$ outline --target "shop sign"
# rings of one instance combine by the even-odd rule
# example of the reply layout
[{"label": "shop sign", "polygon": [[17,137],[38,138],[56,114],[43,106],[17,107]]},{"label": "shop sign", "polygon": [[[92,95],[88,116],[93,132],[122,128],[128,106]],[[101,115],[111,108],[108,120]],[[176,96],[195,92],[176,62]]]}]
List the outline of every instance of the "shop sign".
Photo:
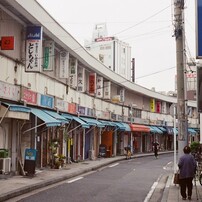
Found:
[{"label": "shop sign", "polygon": [[78,63],[77,59],[73,58],[70,58],[69,61],[69,83],[70,87],[75,88],[77,88],[77,73]]},{"label": "shop sign", "polygon": [[2,36],[1,39],[1,50],[14,50],[14,36]]},{"label": "shop sign", "polygon": [[80,92],[84,92],[84,88],[85,78],[85,68],[81,67],[78,67],[78,79],[77,90]]},{"label": "shop sign", "polygon": [[62,51],[60,54],[60,72],[59,77],[62,78],[68,78],[69,76],[69,71],[68,73],[69,67],[69,53],[66,51]]},{"label": "shop sign", "polygon": [[99,76],[97,76],[97,82],[96,93],[96,97],[101,98],[103,97],[103,77]]},{"label": "shop sign", "polygon": [[96,89],[96,73],[90,73],[89,78],[89,94],[91,95],[95,95]]},{"label": "shop sign", "polygon": [[27,103],[33,104],[36,105],[37,103],[37,93],[32,91],[28,89],[22,88],[22,91],[21,100],[26,102]]},{"label": "shop sign", "polygon": [[42,27],[38,26],[29,26],[28,28],[27,26],[26,41],[26,62],[25,71],[28,72],[40,72],[41,70],[42,51]]},{"label": "shop sign", "polygon": [[18,86],[13,85],[5,83],[0,81],[0,97],[3,98],[12,100],[19,101],[20,99],[20,87]]},{"label": "shop sign", "polygon": [[50,96],[44,95],[40,95],[39,93],[39,105],[44,107],[53,108],[54,108],[54,98]]},{"label": "shop sign", "polygon": [[45,41],[44,44],[44,57],[43,70],[47,70],[52,71],[54,66],[55,56],[55,52],[54,54],[55,49],[55,45],[54,41]]},{"label": "shop sign", "polygon": [[81,106],[79,106],[78,109],[79,114],[81,115],[85,115],[86,108]]},{"label": "shop sign", "polygon": [[110,100],[111,96],[111,82],[109,81],[105,82],[104,83],[104,99]]},{"label": "shop sign", "polygon": [[76,104],[74,103],[68,103],[68,112],[72,114],[76,114]]},{"label": "shop sign", "polygon": [[55,106],[57,110],[63,111],[67,112],[68,110],[68,103],[63,100],[56,98],[55,101]]}]

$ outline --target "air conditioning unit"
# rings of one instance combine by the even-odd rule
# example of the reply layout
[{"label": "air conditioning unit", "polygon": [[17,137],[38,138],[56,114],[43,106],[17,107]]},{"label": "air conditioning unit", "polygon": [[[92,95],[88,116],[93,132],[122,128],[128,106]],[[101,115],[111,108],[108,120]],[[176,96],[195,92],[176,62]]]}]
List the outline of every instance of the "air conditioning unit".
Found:
[{"label": "air conditioning unit", "polygon": [[0,172],[3,174],[9,173],[10,172],[11,164],[11,158],[0,158]]}]

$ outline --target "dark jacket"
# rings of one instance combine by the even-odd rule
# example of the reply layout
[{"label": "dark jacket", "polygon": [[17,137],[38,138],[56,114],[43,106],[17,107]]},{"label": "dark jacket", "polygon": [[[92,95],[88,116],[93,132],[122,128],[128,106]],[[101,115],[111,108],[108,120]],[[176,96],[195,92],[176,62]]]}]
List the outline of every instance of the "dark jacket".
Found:
[{"label": "dark jacket", "polygon": [[196,162],[193,156],[194,155],[189,154],[185,154],[179,159],[178,166],[180,170],[180,179],[188,178],[193,177],[194,177],[196,169]]}]

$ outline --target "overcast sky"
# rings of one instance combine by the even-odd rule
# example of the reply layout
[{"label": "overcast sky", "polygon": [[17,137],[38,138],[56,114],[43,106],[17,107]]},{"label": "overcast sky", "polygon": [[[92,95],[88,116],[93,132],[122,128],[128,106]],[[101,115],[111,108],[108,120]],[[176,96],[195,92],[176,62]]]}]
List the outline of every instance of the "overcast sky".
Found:
[{"label": "overcast sky", "polygon": [[[172,37],[174,28],[173,25],[173,12],[174,14],[173,0],[104,0],[100,1],[96,0],[75,0],[71,1],[63,0],[37,0],[41,5],[82,45],[84,45],[84,40],[91,40],[93,29],[95,24],[105,22],[107,26],[109,36],[115,36],[120,40],[129,43],[132,49],[132,57],[135,58],[136,64],[136,83],[150,89],[153,87],[158,91],[173,91],[175,88],[176,62],[176,49],[175,38]],[[185,12],[186,54],[188,58],[192,57],[195,58],[195,0],[185,0]]]}]

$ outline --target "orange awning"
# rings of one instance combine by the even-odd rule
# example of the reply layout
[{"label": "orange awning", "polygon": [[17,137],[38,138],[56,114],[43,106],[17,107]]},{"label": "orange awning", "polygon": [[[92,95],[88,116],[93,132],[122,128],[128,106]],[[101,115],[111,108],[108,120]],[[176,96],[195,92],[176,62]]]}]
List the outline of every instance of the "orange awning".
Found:
[{"label": "orange awning", "polygon": [[148,126],[135,124],[130,124],[131,130],[133,132],[150,132],[150,128]]}]

